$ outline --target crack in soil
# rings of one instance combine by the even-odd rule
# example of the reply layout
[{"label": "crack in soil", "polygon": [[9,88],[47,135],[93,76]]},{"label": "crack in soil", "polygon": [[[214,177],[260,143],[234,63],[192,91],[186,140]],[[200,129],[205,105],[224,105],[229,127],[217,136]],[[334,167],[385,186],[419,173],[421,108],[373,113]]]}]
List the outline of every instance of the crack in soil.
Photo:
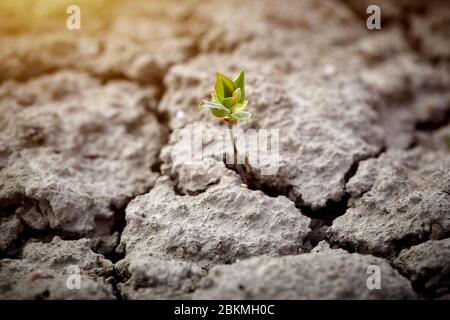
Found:
[{"label": "crack in soil", "polygon": [[[114,295],[117,300],[125,300],[125,298],[118,287],[119,284],[125,282],[132,275],[124,275],[119,272],[115,265],[117,262],[124,259],[126,255],[126,249],[120,242],[123,231],[126,226],[126,208],[131,201],[139,195],[138,195],[130,199],[123,208],[116,208],[114,217],[115,221],[113,231],[118,232],[118,243],[111,254],[104,257],[110,260],[114,265],[114,267],[110,282],[113,288]],[[151,167],[151,171],[162,175],[161,168],[163,162],[161,158],[161,152],[169,143],[172,130],[169,124],[170,120],[170,116],[169,112],[160,110],[159,105],[167,90],[167,88],[164,82],[164,76],[172,65],[168,66],[154,82],[158,89],[156,107],[150,110],[155,116],[159,124],[163,127],[164,133],[157,159]],[[186,63],[202,53],[200,49],[200,38],[195,38],[186,60],[179,63]],[[178,183],[174,183],[174,189],[176,194],[180,194],[179,189],[176,188]],[[143,194],[149,193],[152,188],[151,187]],[[173,181],[177,182],[178,180]]]},{"label": "crack in soil", "polygon": [[[320,241],[324,240],[329,243],[329,239],[326,235],[326,229],[330,226],[336,218],[346,213],[351,195],[346,189],[346,185],[351,178],[356,174],[360,162],[373,158],[379,157],[386,150],[382,147],[379,152],[372,156],[362,157],[354,162],[344,176],[344,193],[339,201],[328,199],[324,207],[314,210],[304,202],[300,196],[294,196],[292,191],[293,185],[287,185],[281,186],[268,184],[262,181],[254,174],[254,170],[248,163],[241,165],[241,169],[245,176],[244,184],[251,190],[257,190],[262,191],[266,196],[273,197],[284,196],[293,202],[296,208],[300,209],[301,213],[311,219],[310,226],[311,230],[304,240],[304,247],[311,251]],[[224,163],[227,168],[239,174],[235,164],[226,164],[224,154]]]},{"label": "crack in soil", "polygon": [[85,237],[86,235],[79,234],[58,229],[54,229],[49,226],[47,221],[46,226],[41,229],[34,228],[27,222],[24,219],[21,215],[16,213],[18,209],[32,210],[42,217],[46,217],[48,213],[43,211],[41,203],[47,203],[47,210],[51,208],[47,200],[43,199],[39,200],[28,197],[23,194],[16,194],[9,199],[2,199],[2,201],[8,202],[8,205],[2,208],[2,211],[7,213],[7,216],[15,215],[18,219],[21,225],[21,230],[17,235],[16,239],[2,252],[0,252],[0,259],[6,258],[19,259],[22,253],[22,250],[29,241],[33,239],[46,243],[50,242],[56,236],[57,236],[65,240],[78,240]]}]

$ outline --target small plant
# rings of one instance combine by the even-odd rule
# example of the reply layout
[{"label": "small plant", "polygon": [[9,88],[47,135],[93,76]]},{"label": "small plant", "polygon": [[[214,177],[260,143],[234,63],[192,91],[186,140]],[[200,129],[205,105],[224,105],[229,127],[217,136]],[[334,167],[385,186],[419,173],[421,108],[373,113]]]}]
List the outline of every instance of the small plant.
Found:
[{"label": "small plant", "polygon": [[223,120],[228,123],[233,123],[239,120],[249,120],[251,116],[250,112],[243,111],[247,105],[248,101],[245,98],[245,73],[243,69],[234,81],[222,74],[217,72],[216,74],[215,91],[211,93],[212,101],[202,100],[200,103],[200,107],[207,108],[210,110],[212,115]]},{"label": "small plant", "polygon": [[212,115],[224,121],[228,124],[230,136],[233,146],[233,155],[234,163],[244,184],[246,180],[240,166],[237,163],[237,153],[236,140],[233,133],[233,124],[239,120],[248,120],[251,118],[251,114],[244,110],[249,102],[245,98],[245,73],[243,69],[241,71],[235,80],[233,80],[220,73],[216,72],[216,79],[214,87],[215,91],[211,93],[212,101],[202,100],[199,106],[210,110]]}]

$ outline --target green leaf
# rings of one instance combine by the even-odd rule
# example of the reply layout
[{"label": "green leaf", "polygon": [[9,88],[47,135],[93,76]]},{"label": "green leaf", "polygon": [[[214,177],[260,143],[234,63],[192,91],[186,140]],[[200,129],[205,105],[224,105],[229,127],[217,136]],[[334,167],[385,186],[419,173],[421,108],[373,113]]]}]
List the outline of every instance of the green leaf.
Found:
[{"label": "green leaf", "polygon": [[213,102],[221,103],[220,102],[220,101],[216,93],[217,92],[212,92],[211,95]]},{"label": "green leaf", "polygon": [[222,105],[221,104],[210,101],[202,100],[199,106],[201,107],[210,109],[212,114],[217,117],[219,118],[223,118],[229,114],[229,110],[227,109]]},{"label": "green leaf", "polygon": [[245,71],[243,70],[241,70],[238,76],[234,81],[234,82],[236,86],[237,87],[241,89],[241,99],[242,100],[238,101],[242,103],[245,99]]},{"label": "green leaf", "polygon": [[248,103],[248,101],[246,100],[242,103],[238,103],[235,107],[235,112],[237,112],[241,111],[245,109]]},{"label": "green leaf", "polygon": [[231,114],[231,118],[237,119],[240,120],[249,120],[251,118],[251,114],[249,112],[243,111],[238,111],[240,112],[235,112]]},{"label": "green leaf", "polygon": [[224,98],[223,101],[223,106],[227,107],[225,108],[230,108],[234,106],[234,102],[233,97],[227,97],[229,98]]},{"label": "green leaf", "polygon": [[215,86],[215,91],[218,101],[218,102],[222,102],[224,98],[224,89],[222,81],[217,77],[216,79]]},{"label": "green leaf", "polygon": [[233,91],[233,105],[235,105],[239,103],[241,98],[241,90],[242,89],[238,88],[237,89]]},{"label": "green leaf", "polygon": [[224,111],[220,109],[216,109],[212,108],[213,109],[210,109],[212,114],[214,114],[212,115],[218,118],[223,118],[227,116],[229,111],[225,112]]},{"label": "green leaf", "polygon": [[216,81],[220,81],[221,82],[223,87],[224,97],[231,97],[233,92],[236,88],[236,86],[234,82],[230,79],[224,75],[218,72],[216,72],[216,77],[217,77]]}]

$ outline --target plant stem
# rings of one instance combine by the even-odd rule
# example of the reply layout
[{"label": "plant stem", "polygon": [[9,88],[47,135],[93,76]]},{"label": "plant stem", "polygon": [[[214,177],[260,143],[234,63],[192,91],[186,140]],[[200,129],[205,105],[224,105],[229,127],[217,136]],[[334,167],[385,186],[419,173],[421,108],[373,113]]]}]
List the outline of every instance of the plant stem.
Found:
[{"label": "plant stem", "polygon": [[243,183],[246,183],[246,179],[241,167],[237,162],[237,157],[238,153],[236,144],[236,140],[233,133],[233,123],[229,122],[228,121],[228,125],[231,141],[232,141],[233,149],[233,162],[240,176]]}]

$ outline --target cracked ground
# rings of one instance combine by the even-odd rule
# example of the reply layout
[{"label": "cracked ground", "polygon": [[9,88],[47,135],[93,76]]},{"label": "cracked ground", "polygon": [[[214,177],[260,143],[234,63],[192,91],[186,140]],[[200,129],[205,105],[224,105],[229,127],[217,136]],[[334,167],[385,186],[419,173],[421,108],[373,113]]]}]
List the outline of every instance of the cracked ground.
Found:
[{"label": "cracked ground", "polygon": [[[450,298],[450,33],[450,6],[448,1],[374,1],[341,0],[158,1],[77,1],[81,9],[81,30],[67,30],[65,25],[67,1],[0,1],[0,299],[443,299]],[[280,166],[276,175],[262,175],[259,165],[249,166],[248,179],[244,185],[235,169],[210,150],[216,149],[214,137],[226,127],[196,107],[212,90],[215,70],[234,75],[245,68],[251,121],[239,124],[242,129],[280,129]],[[188,164],[179,155],[186,147],[180,136],[195,129],[194,121],[202,121],[206,129],[202,160]],[[366,29],[367,5],[379,4],[382,15],[382,30]],[[81,273],[81,290],[70,290],[66,284],[69,266],[77,265]],[[381,289],[370,290],[367,285],[369,265],[380,268]]]}]

